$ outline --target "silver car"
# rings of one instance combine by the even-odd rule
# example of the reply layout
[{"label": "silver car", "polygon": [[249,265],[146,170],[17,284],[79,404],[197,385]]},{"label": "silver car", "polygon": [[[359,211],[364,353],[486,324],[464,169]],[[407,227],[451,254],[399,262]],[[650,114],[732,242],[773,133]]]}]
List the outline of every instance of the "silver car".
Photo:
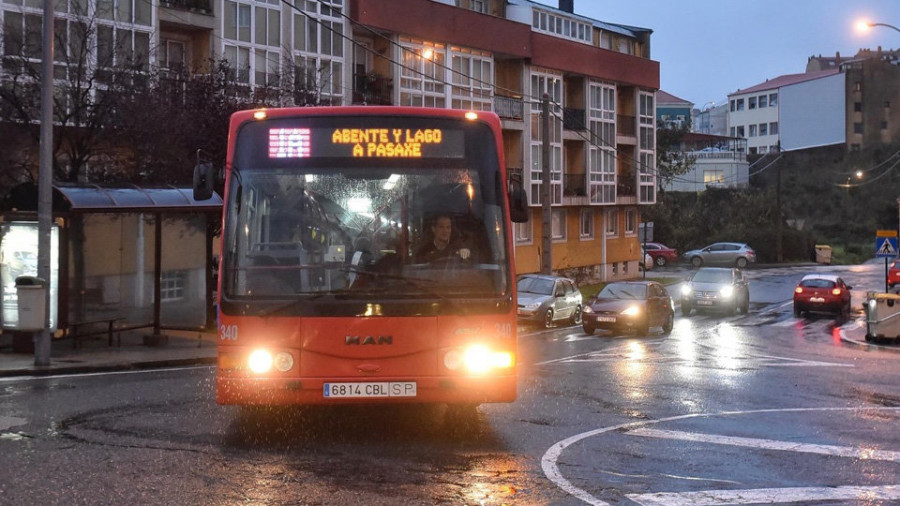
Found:
[{"label": "silver car", "polygon": [[743,243],[720,242],[709,245],[705,248],[687,251],[683,255],[684,260],[696,268],[707,265],[734,266],[741,269],[745,268],[750,264],[756,262],[756,255],[752,248]]},{"label": "silver car", "polygon": [[583,306],[581,293],[571,279],[563,277],[537,274],[529,274],[518,277],[517,286],[518,305],[517,310],[518,318],[540,324],[547,328],[559,321],[567,321],[573,324],[580,324]]}]

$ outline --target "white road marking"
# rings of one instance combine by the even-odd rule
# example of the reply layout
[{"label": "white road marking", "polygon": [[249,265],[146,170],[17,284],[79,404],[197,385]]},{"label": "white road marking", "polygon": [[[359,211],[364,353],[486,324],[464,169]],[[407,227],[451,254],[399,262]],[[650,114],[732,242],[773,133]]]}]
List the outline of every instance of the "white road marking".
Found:
[{"label": "white road marking", "polygon": [[201,365],[197,366],[176,367],[157,369],[147,369],[88,373],[74,374],[70,374],[31,376],[0,377],[0,383],[7,382],[42,381],[72,378],[79,378],[97,376],[156,373],[160,372],[179,371],[194,369],[215,368],[215,365]]},{"label": "white road marking", "polygon": [[0,416],[0,431],[3,431],[15,426],[24,425],[27,421],[26,419],[18,417],[4,416]]},{"label": "white road marking", "polygon": [[712,490],[693,492],[636,494],[626,496],[631,500],[645,506],[698,506],[754,504],[773,504],[794,502],[852,500],[868,503],[874,501],[900,499],[900,485],[886,485],[884,486],[852,486],[779,488],[736,490]]},{"label": "white road marking", "polygon": [[639,428],[626,433],[630,435],[724,445],[766,450],[787,451],[842,457],[849,457],[864,460],[874,460],[894,462],[900,462],[900,452],[892,451],[830,445],[812,444],[764,439],[726,436],[645,428]]},{"label": "white road marking", "polygon": [[588,492],[575,486],[563,476],[557,463],[561,455],[567,448],[588,438],[619,430],[632,430],[646,426],[667,422],[698,418],[708,418],[720,416],[737,416],[761,414],[852,411],[895,412],[900,412],[900,407],[877,407],[865,408],[843,407],[827,407],[823,408],[791,408],[736,411],[729,411],[714,413],[698,413],[674,416],[655,420],[639,421],[605,427],[577,434],[553,444],[542,457],[541,466],[546,477],[567,493],[589,504],[597,506],[605,506],[610,504],[595,497]]}]

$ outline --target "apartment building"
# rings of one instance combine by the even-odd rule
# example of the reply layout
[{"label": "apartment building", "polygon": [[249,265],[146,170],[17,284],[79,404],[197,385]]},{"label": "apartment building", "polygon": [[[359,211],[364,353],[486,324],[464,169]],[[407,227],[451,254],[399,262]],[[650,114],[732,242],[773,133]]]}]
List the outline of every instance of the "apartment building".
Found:
[{"label": "apartment building", "polygon": [[657,95],[656,114],[659,127],[678,128],[684,126],[689,127],[692,123],[692,118],[693,103],[689,101],[673,95],[662,90],[658,90]]},{"label": "apartment building", "polygon": [[748,154],[764,154],[774,151],[800,149],[843,143],[843,77],[838,70],[824,70],[797,74],[783,75],[728,95],[729,103],[728,123],[730,137],[747,138]]},{"label": "apartment building", "polygon": [[[575,14],[573,0],[560,0],[556,7],[526,0],[301,0],[290,5],[274,0],[141,0],[70,0],[72,5],[87,5],[87,13],[109,13],[96,17],[100,36],[123,42],[122,58],[147,54],[150,66],[203,72],[210,59],[226,58],[237,80],[249,87],[275,84],[286,77],[315,96],[302,98],[316,104],[403,105],[495,111],[503,121],[506,160],[511,174],[525,186],[532,212],[530,222],[516,225],[516,260],[519,273],[539,272],[542,260],[540,99],[546,92],[551,100],[550,135],[552,270],[595,281],[636,276],[640,254],[637,232],[642,207],[656,202],[657,183],[655,166],[656,92],[659,86],[659,63],[650,59],[650,30],[596,20]],[[41,20],[36,0],[7,0],[2,4],[2,26],[28,28]],[[67,11],[62,17],[78,22],[78,16]]]}]

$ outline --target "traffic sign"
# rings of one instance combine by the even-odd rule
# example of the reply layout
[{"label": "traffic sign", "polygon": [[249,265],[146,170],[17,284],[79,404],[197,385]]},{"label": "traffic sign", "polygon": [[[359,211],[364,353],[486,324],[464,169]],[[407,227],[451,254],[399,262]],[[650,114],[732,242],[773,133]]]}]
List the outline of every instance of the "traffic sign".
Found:
[{"label": "traffic sign", "polygon": [[875,249],[877,258],[892,258],[898,256],[898,238],[896,237],[876,237]]}]

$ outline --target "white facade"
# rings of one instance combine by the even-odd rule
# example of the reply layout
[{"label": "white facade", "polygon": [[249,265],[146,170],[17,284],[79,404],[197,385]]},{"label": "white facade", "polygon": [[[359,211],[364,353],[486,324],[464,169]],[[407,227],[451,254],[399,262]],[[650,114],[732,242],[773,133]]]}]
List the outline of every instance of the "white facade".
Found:
[{"label": "white facade", "polygon": [[690,171],[675,178],[664,186],[667,191],[680,191],[699,192],[711,187],[720,188],[740,188],[747,187],[749,183],[749,165],[744,154],[732,151],[725,151],[705,150],[684,153],[697,159]]},{"label": "white facade", "polygon": [[737,93],[729,96],[728,124],[729,136],[747,139],[747,149],[750,154],[762,154],[779,149],[779,106],[780,100],[778,88],[746,93]]},{"label": "white facade", "polygon": [[781,89],[782,102],[780,107],[781,141],[781,149],[786,151],[846,143],[845,114],[845,75],[840,73],[831,76],[787,86]]}]

